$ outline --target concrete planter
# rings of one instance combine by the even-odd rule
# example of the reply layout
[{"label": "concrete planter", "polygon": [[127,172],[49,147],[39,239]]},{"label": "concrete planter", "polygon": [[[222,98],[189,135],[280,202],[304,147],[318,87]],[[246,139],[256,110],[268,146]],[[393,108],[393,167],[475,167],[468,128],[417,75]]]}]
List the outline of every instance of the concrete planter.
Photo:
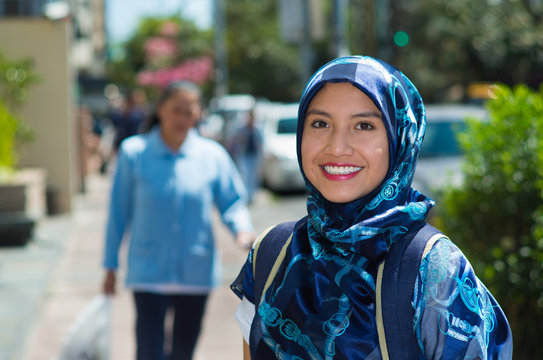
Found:
[{"label": "concrete planter", "polygon": [[0,180],[0,246],[5,246],[24,245],[31,239],[35,224],[38,220],[46,215],[46,173],[43,169],[35,168],[26,168],[18,171],[7,179]]},{"label": "concrete planter", "polygon": [[4,213],[0,214],[0,247],[11,246],[24,246],[32,238],[36,220],[30,218],[23,213],[12,212],[14,213]]}]

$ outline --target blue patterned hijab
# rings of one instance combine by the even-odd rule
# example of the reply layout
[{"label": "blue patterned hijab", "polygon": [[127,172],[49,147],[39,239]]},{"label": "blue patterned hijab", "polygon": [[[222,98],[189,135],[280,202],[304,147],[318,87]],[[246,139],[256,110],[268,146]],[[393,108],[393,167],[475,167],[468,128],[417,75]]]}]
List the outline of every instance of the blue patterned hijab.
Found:
[{"label": "blue patterned hijab", "polygon": [[[426,117],[422,99],[416,88],[403,73],[386,63],[369,57],[351,56],[331,61],[315,73],[308,83],[302,95],[299,108],[297,132],[297,151],[299,165],[309,190],[309,196],[307,206],[310,219],[311,238],[324,237],[340,246],[370,257],[381,254],[394,242],[405,233],[411,224],[416,221],[424,220],[433,202],[411,188],[416,162],[425,131]],[[315,95],[327,82],[349,82],[365,93],[375,104],[382,114],[382,119],[387,130],[390,156],[388,172],[382,184],[371,193],[364,197],[347,204],[338,204],[327,201],[307,179],[302,166],[301,140],[307,108]],[[363,250],[369,243],[380,248],[369,252]],[[367,241],[368,238],[384,238],[385,241]]]},{"label": "blue patterned hijab", "polygon": [[[264,322],[264,340],[280,359],[280,353],[315,359],[330,358],[331,354],[341,353],[338,358],[362,358],[376,350],[376,334],[367,329],[374,329],[375,279],[377,266],[384,258],[391,244],[401,240],[411,226],[424,220],[434,203],[430,199],[411,188],[416,162],[425,131],[425,112],[423,102],[416,88],[403,73],[388,64],[370,57],[352,56],[333,60],[318,70],[309,81],[300,100],[297,131],[297,147],[298,161],[309,190],[307,205],[308,217],[295,231],[282,266],[264,296],[259,312]],[[301,140],[307,108],[318,91],[328,82],[349,82],[366,94],[382,113],[382,119],[387,130],[390,156],[388,173],[382,183],[371,193],[350,203],[333,203],[324,198],[305,176],[302,166]],[[351,344],[348,338],[355,339],[356,347],[335,345],[344,341],[344,345]],[[354,357],[347,353],[357,351]]]}]

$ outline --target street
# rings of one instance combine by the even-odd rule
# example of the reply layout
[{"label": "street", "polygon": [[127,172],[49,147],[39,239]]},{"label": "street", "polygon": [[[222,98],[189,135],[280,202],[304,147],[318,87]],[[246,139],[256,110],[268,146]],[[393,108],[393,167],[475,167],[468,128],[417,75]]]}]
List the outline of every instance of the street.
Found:
[{"label": "street", "polygon": [[[58,354],[69,329],[73,322],[85,307],[100,291],[103,272],[100,266],[103,237],[110,184],[108,177],[93,174],[89,176],[87,193],[80,195],[76,201],[74,212],[71,217],[70,231],[66,235],[63,253],[52,271],[38,316],[32,329],[22,359],[27,360],[53,360]],[[233,238],[216,214],[216,239],[223,258],[224,278],[222,286],[212,293],[207,306],[203,329],[196,351],[195,360],[234,359],[242,359],[242,337],[234,318],[234,314],[238,301],[228,286],[237,275],[246,257],[246,252],[236,247]],[[250,208],[257,235],[269,226],[280,222],[301,218],[305,213],[305,194],[278,196],[261,189]],[[134,360],[133,322],[134,318],[131,293],[119,286],[118,293],[113,300],[111,333],[111,360]],[[122,285],[123,273],[121,268],[118,284]],[[10,357],[5,360],[20,360]]]}]

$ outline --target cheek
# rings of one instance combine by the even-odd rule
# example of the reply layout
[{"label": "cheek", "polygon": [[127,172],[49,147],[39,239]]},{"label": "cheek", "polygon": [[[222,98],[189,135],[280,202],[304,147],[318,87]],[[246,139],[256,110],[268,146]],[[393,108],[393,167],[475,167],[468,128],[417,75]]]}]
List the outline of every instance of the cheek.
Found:
[{"label": "cheek", "polygon": [[173,123],[175,122],[175,116],[173,115],[171,110],[165,107],[157,109],[157,114],[160,120],[161,126],[169,126]]},{"label": "cheek", "polygon": [[389,153],[388,146],[381,146],[376,148],[375,148],[373,157],[379,171],[379,176],[385,177],[388,171],[390,159],[389,161]]},{"label": "cheek", "polygon": [[194,120],[197,121],[201,118],[202,114],[202,110],[199,105],[195,105],[194,108],[195,108],[192,115]]},{"label": "cheek", "polygon": [[308,177],[314,170],[313,166],[314,160],[314,145],[311,140],[307,140],[307,138],[303,137],[301,145],[302,163],[302,167],[304,172]]},{"label": "cheek", "polygon": [[165,113],[164,115],[160,117],[162,126],[170,128],[171,127],[176,123],[175,118],[170,115],[171,114]]}]

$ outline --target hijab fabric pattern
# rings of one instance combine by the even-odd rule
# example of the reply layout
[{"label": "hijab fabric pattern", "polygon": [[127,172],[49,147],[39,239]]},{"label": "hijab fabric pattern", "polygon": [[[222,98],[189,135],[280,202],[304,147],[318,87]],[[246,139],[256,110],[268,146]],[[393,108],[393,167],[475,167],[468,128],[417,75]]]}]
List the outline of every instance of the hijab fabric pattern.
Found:
[{"label": "hijab fabric pattern", "polygon": [[[376,267],[384,258],[391,244],[401,239],[413,224],[424,221],[434,202],[411,188],[417,158],[424,134],[426,117],[422,100],[415,86],[396,68],[370,57],[352,56],[337,59],[323,66],[309,81],[301,97],[298,116],[297,139],[298,162],[304,176],[309,193],[307,204],[308,216],[307,225],[296,229],[280,269],[262,299],[257,311],[262,318],[263,340],[279,359],[310,359],[363,358],[375,352],[376,337],[374,319],[374,304]],[[388,173],[380,186],[367,196],[345,204],[331,203],[308,180],[302,168],[301,140],[307,108],[317,92],[328,82],[349,82],[369,96],[381,112],[388,137],[390,158]],[[356,338],[357,348],[335,345],[344,338]]]}]

